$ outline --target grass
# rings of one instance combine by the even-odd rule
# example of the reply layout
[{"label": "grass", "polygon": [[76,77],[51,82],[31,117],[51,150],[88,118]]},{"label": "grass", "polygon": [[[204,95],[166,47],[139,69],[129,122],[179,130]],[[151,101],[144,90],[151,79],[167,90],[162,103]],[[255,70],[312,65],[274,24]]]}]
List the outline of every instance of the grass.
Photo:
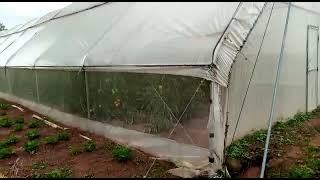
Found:
[{"label": "grass", "polygon": [[126,147],[122,146],[119,146],[115,147],[112,151],[112,157],[117,160],[121,162],[124,162],[130,160],[132,157],[132,150]]},{"label": "grass", "polygon": [[91,152],[95,150],[96,148],[96,143],[94,141],[90,140],[86,141],[83,145],[83,147],[84,151],[89,152]]},{"label": "grass", "polygon": [[33,130],[29,130],[26,132],[26,136],[27,136],[29,140],[33,140],[39,137],[40,135],[39,130],[35,129]]},{"label": "grass", "polygon": [[66,168],[57,168],[55,169],[50,172],[44,175],[46,176],[43,177],[48,178],[68,178],[72,173],[72,171]]},{"label": "grass", "polygon": [[47,163],[43,161],[40,161],[32,164],[32,169],[35,170],[42,170],[48,167],[48,164]]},{"label": "grass", "polygon": [[[296,135],[299,131],[303,123],[304,122],[312,118],[315,114],[320,111],[319,107],[313,111],[305,113],[299,112],[292,117],[288,118],[286,122],[282,122],[280,121],[274,124],[272,128],[271,143],[273,145],[293,144],[293,142],[298,143],[302,142],[303,138]],[[264,143],[266,139],[267,135],[267,130],[259,130],[240,139],[234,142],[227,148],[226,153],[226,157],[241,160],[254,160],[257,156],[261,156],[263,151]],[[303,129],[306,135],[312,136],[311,132],[307,129]],[[282,149],[275,149],[274,151],[280,152]],[[257,147],[253,151],[252,147]]]},{"label": "grass", "polygon": [[39,146],[39,145],[38,141],[34,140],[30,141],[29,141],[24,144],[24,150],[29,153],[32,154],[34,154],[37,150]]}]

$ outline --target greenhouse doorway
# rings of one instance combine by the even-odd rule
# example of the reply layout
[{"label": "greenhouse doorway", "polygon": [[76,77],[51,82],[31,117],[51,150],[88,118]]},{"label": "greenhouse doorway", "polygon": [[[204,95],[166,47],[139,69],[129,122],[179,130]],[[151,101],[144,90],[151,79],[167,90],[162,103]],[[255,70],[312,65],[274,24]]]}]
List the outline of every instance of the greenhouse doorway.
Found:
[{"label": "greenhouse doorway", "polygon": [[318,26],[308,25],[307,30],[307,45],[306,72],[306,111],[310,111],[315,108],[318,104],[318,56],[319,36],[319,28]]}]

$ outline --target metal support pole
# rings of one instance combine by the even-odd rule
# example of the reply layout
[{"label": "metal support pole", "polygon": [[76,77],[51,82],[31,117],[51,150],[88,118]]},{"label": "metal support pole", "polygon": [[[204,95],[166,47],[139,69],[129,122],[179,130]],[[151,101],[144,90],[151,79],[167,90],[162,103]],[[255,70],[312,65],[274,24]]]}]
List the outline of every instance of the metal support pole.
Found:
[{"label": "metal support pole", "polygon": [[309,25],[307,28],[307,36],[306,51],[307,55],[306,60],[306,110],[304,111],[308,112],[308,76],[309,66],[308,68],[309,64],[309,59],[308,61],[309,57],[309,51],[308,53],[309,45]]},{"label": "metal support pole", "polygon": [[84,72],[85,84],[86,96],[87,110],[87,116],[89,120],[91,116],[90,115],[90,110],[89,95],[89,91],[88,82],[87,73],[85,69]]},{"label": "metal support pole", "polygon": [[271,132],[272,121],[274,113],[275,98],[277,94],[278,84],[282,62],[283,56],[283,51],[285,46],[285,42],[287,33],[287,30],[289,18],[291,6],[291,2],[289,2],[287,14],[284,31],[284,35],[283,35],[281,48],[280,55],[277,67],[277,70],[276,79],[274,83],[273,93],[271,109],[269,117],[269,120],[268,131],[265,146],[263,159],[261,172],[260,174],[260,178],[262,178],[264,177],[266,162],[268,152],[268,148],[270,140]]},{"label": "metal support pole", "polygon": [[37,100],[39,104],[40,102],[40,97],[39,92],[38,79],[37,71],[38,70],[34,69],[35,74],[36,86]]}]

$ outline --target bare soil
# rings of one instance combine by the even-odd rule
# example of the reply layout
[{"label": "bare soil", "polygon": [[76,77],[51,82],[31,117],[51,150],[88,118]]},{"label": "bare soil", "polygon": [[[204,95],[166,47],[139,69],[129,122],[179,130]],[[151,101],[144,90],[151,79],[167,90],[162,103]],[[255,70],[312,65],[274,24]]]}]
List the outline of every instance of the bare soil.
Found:
[{"label": "bare soil", "polygon": [[[15,154],[9,158],[4,159],[0,159],[0,175],[3,175],[7,177],[31,177],[37,174],[41,174],[49,172],[56,168],[66,168],[72,171],[71,177],[143,177],[153,161],[153,157],[147,154],[137,150],[134,150],[134,155],[133,159],[126,162],[119,162],[112,158],[112,149],[117,144],[106,138],[74,128],[66,126],[56,122],[52,121],[59,126],[69,128],[68,131],[71,135],[69,141],[60,141],[55,145],[48,145],[43,142],[43,137],[50,135],[55,135],[59,130],[45,124],[38,128],[40,131],[39,148],[37,152],[32,155],[24,151],[23,145],[27,140],[25,134],[28,129],[27,125],[34,114],[44,118],[44,116],[35,112],[34,112],[27,108],[20,105],[2,100],[0,102],[6,102],[9,104],[14,104],[24,109],[24,113],[14,107],[10,107],[7,111],[7,117],[12,118],[19,116],[23,116],[25,120],[23,131],[18,132],[14,132],[12,128],[8,128],[0,127],[0,140],[4,140],[9,135],[15,135],[20,137],[19,142],[12,146],[15,150]],[[174,164],[164,161],[157,160],[147,177],[175,177],[166,172],[170,169],[175,168]],[[78,135],[80,134],[84,135],[95,141],[97,145],[97,149],[92,152],[84,152],[75,156],[69,155],[69,146],[81,148],[86,139]],[[36,163],[41,163],[46,165],[41,168],[34,167]]]}]

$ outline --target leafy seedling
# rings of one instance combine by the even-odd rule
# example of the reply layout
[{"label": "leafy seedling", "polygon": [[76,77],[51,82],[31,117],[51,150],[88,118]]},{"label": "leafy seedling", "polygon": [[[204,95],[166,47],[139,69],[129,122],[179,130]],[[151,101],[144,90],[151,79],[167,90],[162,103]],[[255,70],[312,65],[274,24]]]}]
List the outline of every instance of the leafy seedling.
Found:
[{"label": "leafy seedling", "polygon": [[11,127],[14,123],[14,122],[5,117],[4,118],[0,118],[0,126],[3,127]]},{"label": "leafy seedling", "polygon": [[24,124],[24,117],[20,116],[18,117],[16,117],[14,121],[16,125],[17,124]]},{"label": "leafy seedling", "polygon": [[96,149],[96,143],[95,142],[91,140],[92,141],[86,141],[83,145],[84,147],[84,151],[89,152],[91,152]]},{"label": "leafy seedling", "polygon": [[24,144],[24,149],[25,151],[31,153],[29,154],[34,154],[37,150],[39,145],[38,141],[34,140],[30,141],[29,141]]},{"label": "leafy seedling", "polygon": [[0,103],[0,109],[3,110],[8,110],[9,109],[9,105],[4,103]]},{"label": "leafy seedling", "polygon": [[14,124],[13,127],[14,131],[21,131],[23,128],[23,124]]},{"label": "leafy seedling", "polygon": [[121,162],[124,162],[130,160],[132,157],[132,150],[126,147],[122,146],[118,146],[112,150],[112,157],[117,160]]},{"label": "leafy seedling", "polygon": [[0,151],[0,159],[9,158],[12,154],[13,156],[14,152],[12,148],[1,148]]},{"label": "leafy seedling", "polygon": [[69,140],[70,138],[70,134],[66,131],[62,131],[58,133],[57,136],[58,140],[65,141]]},{"label": "leafy seedling", "polygon": [[33,140],[39,137],[40,135],[39,131],[36,129],[34,130],[29,130],[26,132],[26,136],[27,136],[29,140]]},{"label": "leafy seedling", "polygon": [[29,124],[28,127],[31,128],[36,128],[40,127],[40,126],[42,123],[42,121],[36,119],[32,119]]},{"label": "leafy seedling", "polygon": [[46,144],[50,144],[53,145],[58,143],[59,141],[58,137],[56,136],[48,136],[44,138],[44,142],[45,140]]}]

